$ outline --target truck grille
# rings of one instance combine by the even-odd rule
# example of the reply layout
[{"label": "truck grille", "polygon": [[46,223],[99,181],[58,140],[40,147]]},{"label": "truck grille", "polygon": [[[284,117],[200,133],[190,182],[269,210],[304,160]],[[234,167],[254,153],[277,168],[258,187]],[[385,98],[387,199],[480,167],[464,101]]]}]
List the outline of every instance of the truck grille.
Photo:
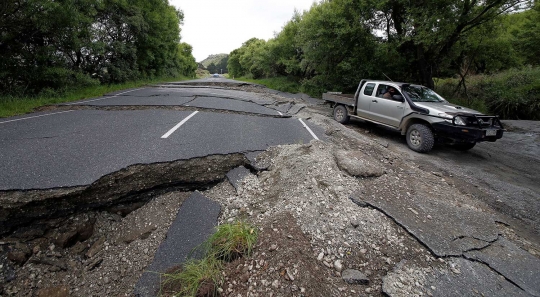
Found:
[{"label": "truck grille", "polygon": [[502,126],[498,118],[499,117],[489,116],[481,116],[474,115],[470,116],[462,116],[462,117],[466,122],[467,126],[471,126],[483,128],[493,127],[502,128]]}]

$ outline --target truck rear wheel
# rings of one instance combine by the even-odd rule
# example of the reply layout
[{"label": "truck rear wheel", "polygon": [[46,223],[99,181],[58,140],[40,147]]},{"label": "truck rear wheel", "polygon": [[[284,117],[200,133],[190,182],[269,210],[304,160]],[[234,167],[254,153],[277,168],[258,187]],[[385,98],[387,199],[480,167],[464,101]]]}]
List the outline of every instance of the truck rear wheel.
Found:
[{"label": "truck rear wheel", "polygon": [[342,105],[336,105],[334,108],[334,119],[338,122],[342,124],[346,124],[350,120],[350,116],[348,115],[348,111],[346,107]]},{"label": "truck rear wheel", "polygon": [[408,129],[406,134],[406,138],[408,146],[413,150],[417,152],[423,153],[428,152],[433,148],[435,140],[434,135],[431,129],[427,126],[423,124],[412,124]]}]

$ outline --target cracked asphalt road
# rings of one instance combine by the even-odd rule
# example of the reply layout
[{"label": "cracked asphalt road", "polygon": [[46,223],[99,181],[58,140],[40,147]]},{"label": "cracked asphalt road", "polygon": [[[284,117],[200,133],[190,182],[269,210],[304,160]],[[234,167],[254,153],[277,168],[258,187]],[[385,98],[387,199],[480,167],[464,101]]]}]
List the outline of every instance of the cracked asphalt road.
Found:
[{"label": "cracked asphalt road", "polygon": [[[297,257],[284,264],[282,257],[276,257],[272,270],[304,261],[311,262],[316,269],[300,269],[295,277],[332,275],[309,283],[306,288],[323,287],[332,291],[334,296],[402,296],[540,296],[538,277],[540,266],[538,242],[539,181],[537,172],[540,128],[536,122],[522,129],[517,122],[500,142],[479,145],[466,153],[439,146],[429,155],[415,153],[409,150],[400,136],[381,128],[363,124],[341,125],[329,118],[329,108],[310,105],[315,99],[304,99],[302,95],[270,96],[277,93],[268,89],[260,93],[226,89],[219,85],[223,80],[210,79],[211,86],[193,86],[178,84],[123,91],[53,108],[48,111],[0,120],[0,164],[4,170],[0,171],[0,195],[12,193],[11,210],[15,217],[34,209],[37,217],[44,215],[34,202],[49,199],[56,206],[68,202],[81,205],[81,195],[68,193],[61,204],[51,191],[12,191],[8,189],[41,189],[92,184],[84,197],[95,203],[94,193],[105,199],[134,192],[144,196],[152,196],[147,190],[189,173],[193,174],[186,181],[215,181],[227,176],[233,187],[222,183],[209,189],[209,197],[223,207],[220,220],[230,220],[236,217],[270,222],[264,229],[273,230],[272,224],[282,211],[292,213],[309,241],[302,260]],[[104,267],[96,267],[87,283],[71,279],[69,288],[89,290],[79,296],[114,294],[104,293],[121,286],[123,293],[132,289],[134,281],[148,263],[118,264],[121,258],[149,261],[154,251],[141,243],[154,237],[118,245],[118,252],[139,246],[138,252],[105,256]],[[31,291],[50,283],[61,284],[67,279],[60,273],[43,274],[28,290],[27,281],[36,265],[22,265],[18,282],[5,288],[7,292],[16,292],[15,286]],[[301,284],[291,279],[278,288],[263,285],[283,280],[279,272],[256,279],[253,271],[250,279],[262,285],[252,289],[272,290],[279,296],[289,296]],[[357,269],[370,277],[370,284],[365,286],[344,284],[338,266]],[[299,250],[299,244],[288,236],[271,242],[282,249]],[[120,265],[130,280],[116,279],[106,287],[101,280],[103,275],[116,275]],[[325,142],[311,141],[313,137],[296,117],[297,112],[319,137],[327,135]],[[82,256],[73,248],[60,251],[77,266]],[[294,144],[272,148],[256,161],[255,156],[269,147],[280,144]],[[97,236],[78,245],[88,247],[99,242]],[[16,251],[26,245],[0,241]],[[43,246],[38,248],[57,260],[50,247]],[[139,218],[148,218],[149,210],[142,206]],[[235,288],[242,290],[240,278],[232,278]],[[48,241],[39,237],[28,246],[35,249],[34,242]],[[256,256],[245,261],[258,262]],[[125,192],[113,192],[122,186]],[[25,208],[19,206],[33,199]],[[163,216],[161,204],[157,215]]]},{"label": "cracked asphalt road", "polygon": [[[129,105],[135,110],[110,111],[104,110],[67,110],[61,112],[39,113],[0,120],[0,191],[56,188],[89,185],[101,177],[131,165],[173,161],[211,155],[264,150],[271,146],[296,143],[307,143],[313,138],[297,118],[281,117],[282,112],[265,106],[276,102],[258,94],[217,88],[141,88],[68,104],[75,109],[76,105],[106,106]],[[159,110],[154,109],[136,110],[137,106],[156,105],[181,106],[188,103],[193,108],[201,111],[175,130],[166,138],[161,137],[190,115],[193,111]],[[317,134],[323,136],[323,130],[308,122],[308,126]],[[245,114],[222,113],[215,110],[240,111]],[[208,108],[213,112],[205,112]]]}]

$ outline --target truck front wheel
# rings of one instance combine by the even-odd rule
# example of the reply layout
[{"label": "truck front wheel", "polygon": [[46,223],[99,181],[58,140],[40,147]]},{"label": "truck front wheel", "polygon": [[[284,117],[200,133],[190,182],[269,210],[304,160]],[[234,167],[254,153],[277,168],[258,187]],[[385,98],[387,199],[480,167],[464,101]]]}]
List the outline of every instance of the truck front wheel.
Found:
[{"label": "truck front wheel", "polygon": [[423,153],[428,152],[433,148],[435,140],[434,135],[431,129],[427,126],[423,124],[412,124],[408,129],[406,134],[406,138],[408,146],[413,150],[417,152]]},{"label": "truck front wheel", "polygon": [[334,119],[338,122],[342,124],[346,124],[350,119],[350,116],[348,115],[348,111],[346,107],[342,105],[336,105],[334,108]]}]

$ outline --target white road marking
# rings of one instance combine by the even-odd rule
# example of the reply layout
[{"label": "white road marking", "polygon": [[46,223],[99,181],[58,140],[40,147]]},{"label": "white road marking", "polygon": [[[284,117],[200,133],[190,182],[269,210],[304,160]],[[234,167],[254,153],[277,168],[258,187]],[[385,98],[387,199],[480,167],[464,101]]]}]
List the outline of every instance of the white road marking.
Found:
[{"label": "white road marking", "polygon": [[309,132],[313,137],[314,139],[319,140],[319,139],[313,131],[303,122],[301,118],[299,118],[299,120],[302,124]]},{"label": "white road marking", "polygon": [[280,116],[283,116],[283,114],[279,111],[277,111]]},{"label": "white road marking", "polygon": [[65,111],[53,113],[41,115],[28,117],[24,118],[17,119],[1,122],[0,123],[1,124],[12,122],[24,120],[35,118],[47,116],[58,114],[70,112],[75,111],[73,110],[68,110],[70,111]]},{"label": "white road marking", "polygon": [[131,90],[116,94],[116,95],[99,98],[85,101],[79,101],[71,103],[65,104],[66,105],[72,105],[84,103],[96,101],[102,100],[110,98],[113,98],[126,93],[133,92],[133,91],[145,89],[146,88],[137,88],[139,89],[135,89]]},{"label": "white road marking", "polygon": [[181,126],[185,123],[192,117],[199,112],[197,111],[196,111],[192,113],[187,117],[171,129],[165,134],[160,138],[166,139],[167,138],[173,133]]}]

